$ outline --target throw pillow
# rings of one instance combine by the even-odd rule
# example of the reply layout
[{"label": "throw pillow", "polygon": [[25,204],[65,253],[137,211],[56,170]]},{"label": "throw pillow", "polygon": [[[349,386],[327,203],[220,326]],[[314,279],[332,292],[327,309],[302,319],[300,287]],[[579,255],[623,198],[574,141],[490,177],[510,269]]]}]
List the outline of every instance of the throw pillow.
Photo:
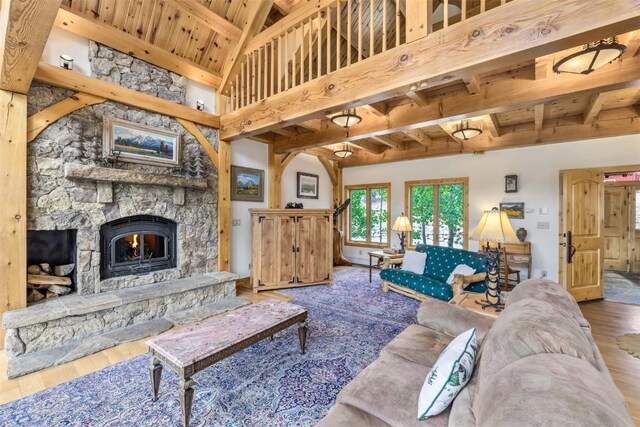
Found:
[{"label": "throw pillow", "polygon": [[[453,282],[454,276],[456,274],[460,274],[466,276],[474,274],[476,270],[473,268],[465,264],[460,264],[455,267],[455,268],[452,273],[448,276],[447,282],[450,286]],[[465,287],[469,285],[465,284]]]},{"label": "throw pillow", "polygon": [[403,258],[402,270],[413,272],[413,273],[422,275],[424,272],[426,263],[427,255],[426,253],[413,251],[406,251]]},{"label": "throw pillow", "polygon": [[459,392],[468,382],[472,374],[478,349],[476,328],[472,328],[456,337],[441,354],[427,376],[420,393],[418,405],[418,419],[423,420],[439,414],[449,406]]}]

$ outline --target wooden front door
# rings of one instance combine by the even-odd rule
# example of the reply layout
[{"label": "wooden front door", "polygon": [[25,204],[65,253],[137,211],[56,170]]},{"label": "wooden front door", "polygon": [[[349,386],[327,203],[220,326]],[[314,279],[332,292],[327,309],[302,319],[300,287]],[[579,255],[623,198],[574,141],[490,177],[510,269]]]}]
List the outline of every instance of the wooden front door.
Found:
[{"label": "wooden front door", "polygon": [[586,170],[562,172],[562,212],[560,264],[564,286],[574,297],[578,301],[583,301],[604,298],[604,191],[603,174],[599,172]]},{"label": "wooden front door", "polygon": [[629,236],[630,232],[629,215],[629,188],[622,186],[605,186],[604,199],[604,268],[608,270],[621,271],[627,272],[629,267]]}]

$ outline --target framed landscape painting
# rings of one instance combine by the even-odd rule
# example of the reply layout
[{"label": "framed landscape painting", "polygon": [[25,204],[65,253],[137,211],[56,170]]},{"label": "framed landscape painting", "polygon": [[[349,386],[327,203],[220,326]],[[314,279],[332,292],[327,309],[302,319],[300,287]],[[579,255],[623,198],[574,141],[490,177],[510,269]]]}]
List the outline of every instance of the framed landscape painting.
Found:
[{"label": "framed landscape painting", "polygon": [[525,204],[521,202],[508,202],[504,203],[500,203],[500,210],[506,212],[507,216],[513,219],[524,219],[525,208]]},{"label": "framed landscape painting", "polygon": [[301,172],[297,172],[297,198],[318,199],[319,197],[318,189],[319,185],[319,175],[312,174]]},{"label": "framed landscape painting", "polygon": [[247,201],[264,202],[264,171],[262,170],[231,165],[231,200],[240,201]]},{"label": "framed landscape painting", "polygon": [[105,122],[105,134],[104,155],[110,155],[115,151],[119,152],[119,160],[161,166],[178,166],[180,157],[180,134],[118,119]]}]

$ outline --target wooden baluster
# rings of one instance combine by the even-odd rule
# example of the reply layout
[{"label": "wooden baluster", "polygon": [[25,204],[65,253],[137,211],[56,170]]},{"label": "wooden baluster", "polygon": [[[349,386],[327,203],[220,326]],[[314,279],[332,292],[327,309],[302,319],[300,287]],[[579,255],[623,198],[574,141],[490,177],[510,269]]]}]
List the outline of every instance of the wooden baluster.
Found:
[{"label": "wooden baluster", "polygon": [[[400,0],[395,0],[395,47],[398,47],[400,44]],[[462,0],[463,2],[466,0]]]},{"label": "wooden baluster", "polygon": [[[241,95],[240,99],[240,103],[239,103],[241,108],[245,106],[246,105],[245,100],[245,93],[246,89],[245,86],[246,82],[246,78],[245,73],[246,75],[245,65],[241,65],[240,70],[241,68],[241,74],[240,72],[241,78],[240,95]],[[245,61],[247,60],[246,58]]]},{"label": "wooden baluster", "polygon": [[278,60],[277,64],[278,72],[276,76],[276,84],[279,89],[278,92],[283,92],[283,76],[282,72],[283,64],[283,39],[282,35],[278,35]]},{"label": "wooden baluster", "polygon": [[389,0],[382,0],[382,8],[383,6],[382,15],[382,52],[385,52],[387,49],[387,1]]},{"label": "wooden baluster", "polygon": [[318,24],[316,41],[317,49],[317,59],[316,57],[317,65],[317,77],[319,78],[322,74],[321,69],[322,71],[322,47],[321,43],[322,39],[321,33],[322,27],[322,14],[319,10],[317,17],[317,26]]},{"label": "wooden baluster", "polygon": [[364,0],[357,0],[358,2],[358,62],[362,60],[362,32],[363,28],[362,21],[362,4]]},{"label": "wooden baluster", "polygon": [[331,8],[327,6],[326,11],[326,34],[327,38],[326,53],[326,74],[329,74],[331,71]]},{"label": "wooden baluster", "polygon": [[347,0],[347,41],[346,45],[347,53],[347,66],[351,66],[352,46],[352,0]]},{"label": "wooden baluster", "polygon": [[262,48],[261,46],[258,50],[257,73],[256,77],[257,83],[257,100],[261,100],[262,80],[263,79],[262,72]]},{"label": "wooden baluster", "polygon": [[461,0],[461,21],[465,21],[467,17],[467,0]]},{"label": "wooden baluster", "polygon": [[235,95],[234,106],[234,110],[237,110],[239,107],[239,74],[236,74],[235,79]]},{"label": "wooden baluster", "polygon": [[302,84],[306,81],[304,80],[305,68],[305,45],[306,47],[305,38],[305,25],[304,20],[301,26],[302,33],[301,35],[300,52],[301,52],[300,59],[300,84]]},{"label": "wooden baluster", "polygon": [[271,74],[270,79],[270,96],[273,96],[275,93],[274,83],[275,79],[275,65],[276,61],[275,54],[275,40],[272,40],[271,43],[270,69]]},{"label": "wooden baluster", "polygon": [[369,58],[375,54],[375,43],[374,38],[375,34],[374,27],[374,18],[375,0],[370,0],[369,5],[369,12],[370,17],[369,24]]},{"label": "wooden baluster", "polygon": [[486,2],[485,0],[481,0],[480,3],[480,13],[484,13],[486,9]]},{"label": "wooden baluster", "polygon": [[284,44],[284,68],[285,90],[289,90],[289,35],[288,30],[286,33],[285,31]]},{"label": "wooden baluster", "polygon": [[312,63],[313,57],[312,53],[313,45],[313,18],[310,17],[308,24],[308,35],[309,33],[308,42],[308,81],[313,80],[313,61]]},{"label": "wooden baluster", "polygon": [[252,104],[255,102],[256,98],[255,92],[256,88],[255,81],[255,56],[253,51],[250,56],[249,70],[250,86],[250,98],[249,103]]},{"label": "wooden baluster", "polygon": [[292,32],[293,38],[292,42],[293,46],[292,71],[292,88],[297,86],[297,54],[299,50],[297,47],[297,41],[298,33],[297,26],[295,26]]},{"label": "wooden baluster", "polygon": [[341,0],[338,0],[336,11],[337,28],[336,49],[336,70],[341,69],[341,40],[342,34],[341,29],[342,13],[341,8],[342,4]]},{"label": "wooden baluster", "polygon": [[443,28],[447,28],[448,26],[449,14],[448,5],[449,1],[448,0],[444,0],[443,7]]}]

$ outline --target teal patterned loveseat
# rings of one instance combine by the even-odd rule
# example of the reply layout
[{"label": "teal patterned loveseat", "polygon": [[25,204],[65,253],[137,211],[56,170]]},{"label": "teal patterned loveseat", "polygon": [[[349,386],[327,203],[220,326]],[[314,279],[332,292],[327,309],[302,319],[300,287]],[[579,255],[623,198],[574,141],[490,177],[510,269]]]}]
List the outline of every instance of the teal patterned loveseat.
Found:
[{"label": "teal patterned loveseat", "polygon": [[[427,258],[424,272],[422,275],[399,269],[391,268],[383,268],[380,274],[382,281],[383,290],[387,292],[391,290],[423,301],[427,296],[447,301],[451,299],[462,290],[481,293],[486,291],[485,279],[486,273],[486,258],[484,254],[455,248],[427,245],[417,245],[415,251],[427,253]],[[476,273],[470,276],[456,275],[452,286],[447,283],[448,277],[458,264],[465,264],[475,269]],[[390,266],[385,262],[385,267]]]}]

